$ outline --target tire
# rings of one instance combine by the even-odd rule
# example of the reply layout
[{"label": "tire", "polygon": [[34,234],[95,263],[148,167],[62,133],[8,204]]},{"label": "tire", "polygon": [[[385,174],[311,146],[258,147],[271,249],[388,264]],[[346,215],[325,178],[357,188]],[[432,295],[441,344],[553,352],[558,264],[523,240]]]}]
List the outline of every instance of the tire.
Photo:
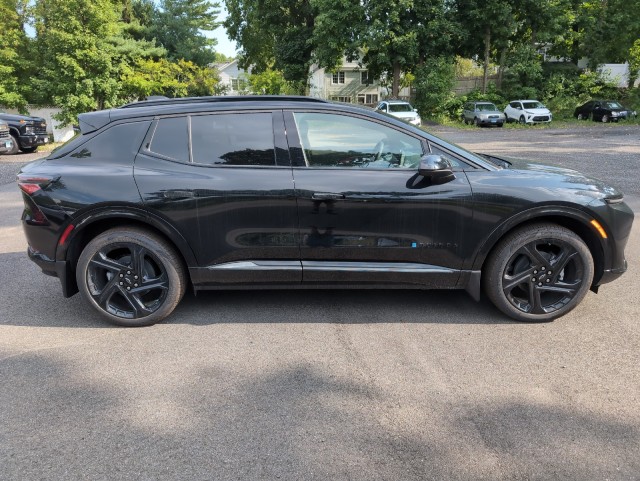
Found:
[{"label": "tire", "polygon": [[520,116],[519,121],[520,124],[526,124],[526,121],[524,116],[522,116],[524,115]]},{"label": "tire", "polygon": [[577,114],[577,120],[586,120],[584,115],[582,113],[578,113],[580,114]]},{"label": "tire", "polygon": [[604,114],[601,119],[602,122],[604,123],[608,123],[609,121],[610,120],[608,115],[606,114]]},{"label": "tire", "polygon": [[504,125],[504,123],[498,123],[498,125],[497,123],[498,127],[502,128]]},{"label": "tire", "polygon": [[8,152],[7,150],[7,154],[12,155],[14,155],[18,153],[20,149],[17,137],[12,134],[11,135],[13,142],[13,146]]},{"label": "tire", "polygon": [[594,263],[590,252],[583,240],[575,233],[563,227],[548,223],[539,223],[523,227],[509,234],[500,241],[490,255],[483,269],[483,286],[486,293],[495,306],[506,315],[520,322],[548,322],[564,315],[577,306],[587,294],[594,276]]},{"label": "tire", "polygon": [[479,120],[476,116],[476,118],[474,118],[473,122],[476,127],[480,127],[481,125]]},{"label": "tire", "polygon": [[25,147],[21,148],[22,152],[27,153],[33,153],[37,151],[38,149],[38,147],[36,146],[34,147],[28,147],[30,148]]},{"label": "tire", "polygon": [[80,255],[76,270],[76,280],[82,297],[110,322],[121,326],[136,327],[152,325],[166,318],[175,308],[183,296],[186,288],[186,275],[184,266],[181,258],[170,244],[151,232],[140,228],[123,227],[109,230],[97,236],[89,242]]}]

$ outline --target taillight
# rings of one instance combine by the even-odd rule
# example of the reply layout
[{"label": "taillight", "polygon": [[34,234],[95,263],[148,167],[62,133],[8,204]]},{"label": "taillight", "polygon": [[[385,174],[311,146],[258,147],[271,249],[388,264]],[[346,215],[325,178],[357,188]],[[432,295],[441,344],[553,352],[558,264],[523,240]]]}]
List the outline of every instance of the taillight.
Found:
[{"label": "taillight", "polygon": [[20,189],[27,194],[31,196],[38,191],[44,188],[56,180],[58,179],[53,177],[37,176],[32,176],[24,174],[18,174],[17,178],[17,182]]},{"label": "taillight", "polygon": [[60,177],[54,177],[36,176],[24,174],[18,174],[17,181],[19,188],[28,195],[24,196],[25,208],[23,218],[26,223],[33,225],[48,225],[49,221],[33,199],[32,196],[58,179]]}]

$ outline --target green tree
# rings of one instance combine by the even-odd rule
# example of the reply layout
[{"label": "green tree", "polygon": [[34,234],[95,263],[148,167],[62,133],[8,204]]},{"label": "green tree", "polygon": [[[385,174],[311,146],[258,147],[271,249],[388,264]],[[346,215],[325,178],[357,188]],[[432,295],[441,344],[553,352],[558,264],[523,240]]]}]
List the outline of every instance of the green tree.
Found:
[{"label": "green tree", "polygon": [[[145,36],[149,40],[155,39],[160,45],[166,49],[168,58],[172,60],[184,59],[203,67],[215,61],[215,50],[216,40],[212,38],[207,38],[203,32],[210,32],[221,26],[216,17],[220,14],[219,3],[206,0],[160,0],[159,7],[152,10],[151,22]],[[139,0],[135,8],[143,15],[149,11],[149,2]]]},{"label": "green tree", "polygon": [[224,24],[230,38],[236,41],[240,47],[239,58],[239,65],[245,69],[250,66],[257,73],[267,70],[272,65],[274,69],[282,71],[285,79],[296,83],[301,86],[300,94],[304,92],[312,60],[313,46],[312,38],[317,10],[309,0],[224,0],[229,14]]},{"label": "green tree", "polygon": [[3,20],[3,26],[0,30],[0,105],[17,108],[23,110],[27,102],[24,96],[24,77],[22,73],[25,69],[25,60],[23,56],[27,49],[28,40],[23,29],[23,17],[20,12],[24,11],[25,4],[19,0],[0,0],[0,16]]},{"label": "green tree", "polygon": [[483,59],[483,75],[482,92],[485,93],[487,89],[489,68],[491,61],[495,59],[497,50],[506,48],[510,39],[516,28],[516,20],[513,7],[512,0],[456,0],[457,20],[465,33],[460,52],[463,56],[477,56]]},{"label": "green tree", "polygon": [[249,75],[248,81],[251,93],[259,95],[278,95],[294,93],[296,92],[295,86],[292,86],[290,82],[286,81],[282,72],[268,68],[267,70]]}]

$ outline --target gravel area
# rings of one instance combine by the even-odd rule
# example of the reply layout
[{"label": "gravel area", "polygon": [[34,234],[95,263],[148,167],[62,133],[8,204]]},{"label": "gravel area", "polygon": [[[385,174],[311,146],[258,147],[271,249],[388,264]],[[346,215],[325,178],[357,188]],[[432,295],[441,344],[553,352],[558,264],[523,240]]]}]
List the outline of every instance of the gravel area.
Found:
[{"label": "gravel area", "polygon": [[24,165],[32,161],[46,156],[49,153],[45,151],[28,154],[20,153],[16,155],[0,155],[0,185],[4,185],[15,181],[16,175]]}]

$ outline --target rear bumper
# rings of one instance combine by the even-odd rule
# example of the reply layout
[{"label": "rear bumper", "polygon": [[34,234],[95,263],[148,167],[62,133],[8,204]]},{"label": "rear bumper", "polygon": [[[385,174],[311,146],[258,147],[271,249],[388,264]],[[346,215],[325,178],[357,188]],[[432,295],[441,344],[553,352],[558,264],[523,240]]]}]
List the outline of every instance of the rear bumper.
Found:
[{"label": "rear bumper", "polygon": [[60,279],[63,295],[66,298],[70,297],[77,293],[78,289],[73,274],[67,261],[55,261],[29,247],[27,251],[29,258],[40,267],[43,273],[50,276],[57,277]]}]

